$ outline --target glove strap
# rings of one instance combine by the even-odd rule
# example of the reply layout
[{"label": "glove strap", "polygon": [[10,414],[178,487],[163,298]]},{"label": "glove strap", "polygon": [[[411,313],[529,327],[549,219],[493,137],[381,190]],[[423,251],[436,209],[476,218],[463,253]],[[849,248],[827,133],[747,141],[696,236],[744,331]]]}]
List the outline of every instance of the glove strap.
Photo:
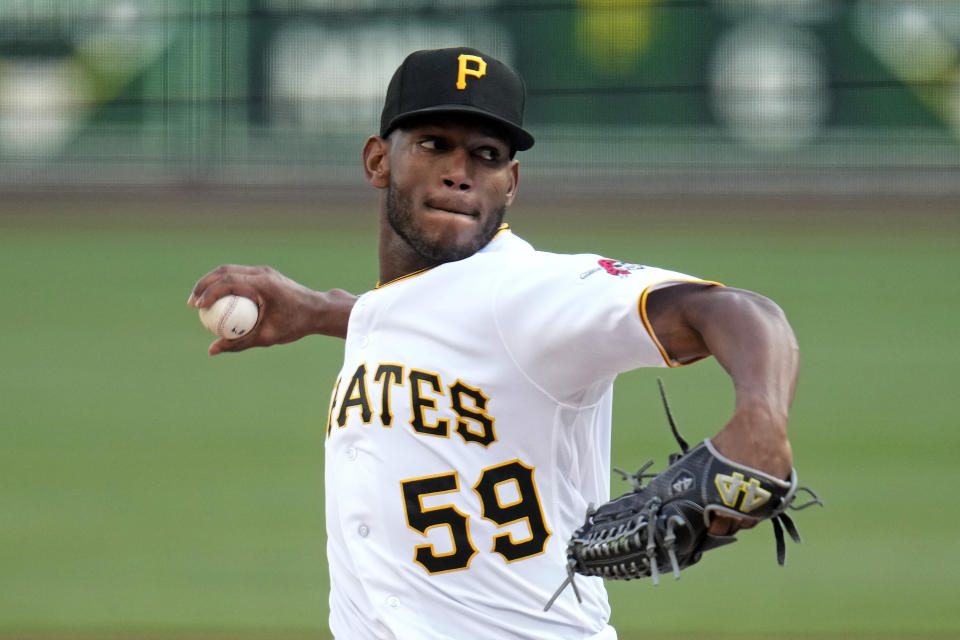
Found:
[{"label": "glove strap", "polygon": [[567,576],[546,604],[543,610],[545,612],[549,610],[552,606],[552,605],[568,585],[572,587],[578,602],[582,604],[583,601],[575,582],[575,575],[572,562],[567,564]]},{"label": "glove strap", "polygon": [[657,380],[660,393],[666,414],[672,433],[681,449],[681,454],[673,454],[678,458],[689,451],[689,445],[679,432],[672,414],[666,394],[664,385],[661,378],[658,377]]}]

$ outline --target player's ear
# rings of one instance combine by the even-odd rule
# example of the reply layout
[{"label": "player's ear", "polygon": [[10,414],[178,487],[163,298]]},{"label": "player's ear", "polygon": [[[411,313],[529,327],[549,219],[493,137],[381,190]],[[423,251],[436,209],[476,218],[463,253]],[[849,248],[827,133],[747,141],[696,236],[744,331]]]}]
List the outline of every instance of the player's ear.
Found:
[{"label": "player's ear", "polygon": [[518,186],[519,178],[519,162],[516,160],[512,160],[509,169],[511,183],[506,193],[506,205],[511,205],[515,197]]},{"label": "player's ear", "polygon": [[372,135],[366,142],[363,148],[362,155],[364,169],[368,182],[374,187],[383,189],[389,187],[389,152],[390,144],[388,140]]}]

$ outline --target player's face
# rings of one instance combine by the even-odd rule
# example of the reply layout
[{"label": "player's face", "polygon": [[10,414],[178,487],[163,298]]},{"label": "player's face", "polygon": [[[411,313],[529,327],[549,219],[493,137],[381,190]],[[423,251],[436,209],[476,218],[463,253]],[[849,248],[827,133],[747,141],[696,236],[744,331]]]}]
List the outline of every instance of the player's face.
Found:
[{"label": "player's face", "polygon": [[486,245],[496,233],[513,198],[517,183],[517,163],[510,158],[510,144],[498,131],[485,127],[479,122],[453,120],[432,124],[421,124],[391,134],[389,158],[390,173],[386,201],[386,218],[394,233],[427,264],[434,264],[458,260],[468,257]]}]

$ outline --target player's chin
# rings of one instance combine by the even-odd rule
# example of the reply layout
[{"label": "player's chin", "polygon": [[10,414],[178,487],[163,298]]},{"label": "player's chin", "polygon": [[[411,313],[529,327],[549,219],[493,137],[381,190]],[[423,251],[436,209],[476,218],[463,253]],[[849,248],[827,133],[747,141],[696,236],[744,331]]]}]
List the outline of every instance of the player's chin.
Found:
[{"label": "player's chin", "polygon": [[429,214],[422,227],[426,235],[430,237],[434,243],[449,245],[471,245],[481,236],[483,236],[486,226],[481,216],[443,212]]},{"label": "player's chin", "polygon": [[441,210],[435,210],[425,207],[424,215],[419,220],[419,233],[413,234],[419,238],[411,238],[416,243],[421,244],[417,248],[421,254],[435,262],[448,262],[463,259],[472,255],[484,247],[497,232],[502,217],[488,213],[474,213],[466,214]]},{"label": "player's chin", "polygon": [[434,234],[429,241],[423,243],[417,248],[420,253],[435,263],[443,263],[461,260],[472,255],[481,249],[489,241],[479,233],[462,233],[448,228],[443,230],[445,232]]}]

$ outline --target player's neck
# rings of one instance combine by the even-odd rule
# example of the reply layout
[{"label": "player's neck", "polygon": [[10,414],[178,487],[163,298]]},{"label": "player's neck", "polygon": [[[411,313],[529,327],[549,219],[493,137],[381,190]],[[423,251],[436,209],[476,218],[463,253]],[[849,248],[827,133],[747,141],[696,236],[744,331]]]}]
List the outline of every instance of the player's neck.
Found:
[{"label": "player's neck", "polygon": [[401,238],[392,231],[381,229],[379,244],[379,285],[383,285],[408,275],[419,272],[436,265],[436,262],[431,261],[415,251]]},{"label": "player's neck", "polygon": [[385,260],[381,255],[378,285],[381,286],[404,277],[425,270],[436,265],[422,260],[406,262],[393,260]]}]

